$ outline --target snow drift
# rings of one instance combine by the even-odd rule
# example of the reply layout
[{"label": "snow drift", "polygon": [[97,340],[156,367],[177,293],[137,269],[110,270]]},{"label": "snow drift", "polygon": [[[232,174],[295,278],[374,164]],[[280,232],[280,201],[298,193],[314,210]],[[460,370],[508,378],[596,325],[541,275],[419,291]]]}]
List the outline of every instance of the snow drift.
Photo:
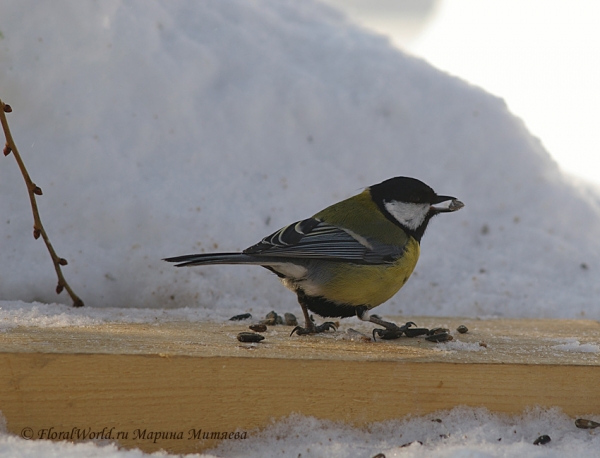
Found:
[{"label": "snow drift", "polygon": [[[295,299],[269,272],[249,267],[219,267],[175,269],[160,258],[195,252],[242,249],[289,222],[301,219],[374,183],[399,175],[416,176],[440,192],[456,196],[467,205],[460,213],[433,220],[422,242],[422,256],[412,280],[379,313],[561,317],[600,317],[600,283],[595,281],[600,264],[600,208],[598,195],[569,183],[543,148],[501,100],[392,47],[384,37],[372,35],[351,24],[334,11],[311,1],[299,3],[286,0],[175,2],[142,1],[62,2],[49,4],[20,0],[4,2],[0,28],[0,96],[15,109],[8,120],[34,181],[45,190],[39,202],[44,223],[59,254],[69,260],[65,276],[87,305],[154,308],[201,307],[222,317],[246,310],[296,309]],[[3,159],[0,168],[0,299],[68,303],[70,298],[53,294],[56,281],[44,244],[31,238],[32,222],[25,189],[13,158]]]}]

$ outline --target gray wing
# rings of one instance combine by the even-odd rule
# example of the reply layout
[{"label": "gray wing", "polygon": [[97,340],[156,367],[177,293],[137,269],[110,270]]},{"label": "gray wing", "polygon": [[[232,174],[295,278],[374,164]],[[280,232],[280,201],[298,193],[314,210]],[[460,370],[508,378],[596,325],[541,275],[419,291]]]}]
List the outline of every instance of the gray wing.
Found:
[{"label": "gray wing", "polygon": [[306,259],[318,259],[365,264],[393,263],[404,252],[404,248],[373,241],[369,239],[354,235],[349,231],[321,221],[315,218],[309,218],[289,225],[266,237],[258,243],[246,249],[243,253],[257,256]]}]

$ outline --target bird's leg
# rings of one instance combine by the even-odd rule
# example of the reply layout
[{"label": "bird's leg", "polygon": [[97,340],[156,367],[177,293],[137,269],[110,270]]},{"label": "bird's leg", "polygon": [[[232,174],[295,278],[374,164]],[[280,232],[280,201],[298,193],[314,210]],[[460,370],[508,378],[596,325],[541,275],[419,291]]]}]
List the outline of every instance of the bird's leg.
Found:
[{"label": "bird's leg", "polygon": [[316,326],[311,319],[307,308],[305,304],[299,299],[299,303],[302,309],[305,319],[305,327],[297,326],[293,329],[290,335],[291,336],[295,333],[299,335],[314,334],[323,332],[331,329],[336,331],[336,325],[332,322],[325,322],[320,325]]},{"label": "bird's leg", "polygon": [[305,325],[307,330],[314,330],[315,325],[310,316],[307,308],[303,303],[299,301],[305,320]]},{"label": "bird's leg", "polygon": [[370,314],[366,306],[359,306],[356,310],[357,317],[361,320],[370,322],[384,327],[386,329],[379,329],[377,328],[373,330],[373,335],[374,341],[376,335],[385,340],[396,339],[400,337],[409,330],[410,326],[416,326],[415,322],[408,322],[400,327],[394,323],[383,320],[380,316],[374,314]]},{"label": "bird's leg", "polygon": [[396,331],[401,329],[403,330],[408,328],[412,325],[416,326],[416,324],[412,322],[409,322],[404,325],[400,327],[394,323],[383,320],[379,315],[369,313],[369,309],[365,306],[359,306],[356,310],[357,317],[361,320],[371,322],[379,325],[390,331]]}]

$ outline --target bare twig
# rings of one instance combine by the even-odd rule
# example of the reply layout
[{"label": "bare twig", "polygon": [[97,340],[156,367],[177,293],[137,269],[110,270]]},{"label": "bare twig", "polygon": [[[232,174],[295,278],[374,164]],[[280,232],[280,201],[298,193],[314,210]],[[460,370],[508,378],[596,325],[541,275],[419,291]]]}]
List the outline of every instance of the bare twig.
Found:
[{"label": "bare twig", "polygon": [[41,236],[45,243],[52,259],[58,279],[58,283],[56,289],[58,295],[65,289],[73,300],[73,307],[80,307],[84,305],[83,301],[75,294],[65,279],[62,273],[61,266],[67,266],[67,260],[59,257],[56,253],[41,222],[37,206],[36,195],[43,195],[42,190],[31,180],[13,139],[10,131],[5,113],[12,113],[12,107],[3,103],[0,99],[0,119],[6,139],[6,144],[4,148],[4,155],[7,156],[12,153],[16,160],[23,176],[27,187],[34,219],[33,235],[36,240]]}]

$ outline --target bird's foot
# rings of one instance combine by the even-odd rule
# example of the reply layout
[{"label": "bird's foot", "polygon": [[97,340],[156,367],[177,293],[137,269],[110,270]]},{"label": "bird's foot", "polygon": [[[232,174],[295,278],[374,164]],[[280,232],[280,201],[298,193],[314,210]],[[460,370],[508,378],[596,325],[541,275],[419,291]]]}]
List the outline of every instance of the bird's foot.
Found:
[{"label": "bird's foot", "polygon": [[421,336],[428,333],[429,329],[413,327],[417,325],[411,321],[401,326],[379,319],[377,323],[386,329],[378,329],[380,328],[373,329],[373,340],[377,340],[377,335],[381,339],[386,340],[399,339],[403,334],[407,337],[412,337]]},{"label": "bird's foot", "polygon": [[383,327],[384,329],[377,328],[373,330],[373,341],[377,340],[377,335],[380,339],[387,340],[397,339],[404,335],[407,337],[414,337],[426,335],[425,339],[434,342],[445,342],[453,339],[448,329],[442,328],[429,329],[425,328],[418,328],[414,322],[408,322],[401,326],[399,326],[394,323],[383,320],[379,315],[368,315],[366,307],[359,307],[357,310],[357,317],[364,321],[368,321]]},{"label": "bird's foot", "polygon": [[315,325],[312,321],[306,323],[306,327],[297,326],[291,331],[290,337],[295,333],[298,335],[305,335],[321,333],[330,330],[337,330],[337,328],[333,322],[325,322],[320,325]]},{"label": "bird's foot", "polygon": [[[408,335],[411,330],[411,326],[416,326],[415,322],[408,322],[401,326],[399,326],[393,323],[380,320],[376,323],[385,327],[382,329],[377,328],[373,330],[373,339],[376,340],[376,336],[378,336],[382,339],[387,340],[398,339],[404,334]],[[420,328],[416,328],[416,330]]]}]

